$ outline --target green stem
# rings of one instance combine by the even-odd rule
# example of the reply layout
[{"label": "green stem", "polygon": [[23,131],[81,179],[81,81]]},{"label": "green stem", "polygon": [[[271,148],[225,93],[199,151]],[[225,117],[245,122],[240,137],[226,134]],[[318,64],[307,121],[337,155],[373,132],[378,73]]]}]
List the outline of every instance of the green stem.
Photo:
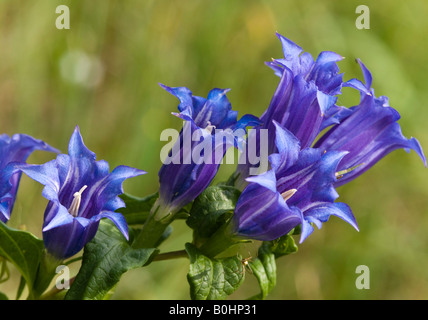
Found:
[{"label": "green stem", "polygon": [[64,264],[68,266],[69,265],[75,262],[82,260],[83,258],[84,257],[80,256],[69,260],[64,263]]},{"label": "green stem", "polygon": [[199,249],[204,255],[208,256],[213,258],[224,251],[228,249],[232,246],[237,244],[241,242],[240,240],[235,237],[231,231],[231,224],[226,224],[215,232]]},{"label": "green stem", "polygon": [[49,286],[56,273],[56,267],[63,263],[62,261],[54,257],[45,251],[41,261],[35,282],[33,288],[33,295],[28,298],[33,299],[38,299]]},{"label": "green stem", "polygon": [[188,258],[188,255],[186,251],[184,250],[178,250],[180,251],[175,251],[158,254],[158,255],[154,257],[153,261],[159,261],[175,259],[180,258]]},{"label": "green stem", "polygon": [[0,284],[7,281],[10,278],[10,274],[9,269],[7,265],[7,260],[3,257],[0,256]]},{"label": "green stem", "polygon": [[[56,296],[66,290],[66,288],[62,289],[58,289],[56,286],[52,288],[47,292],[41,296],[40,296],[39,300],[52,300],[58,297]],[[74,277],[69,280],[69,285],[71,286],[75,279],[75,277]]]},{"label": "green stem", "polygon": [[172,219],[170,219],[167,221],[162,221],[164,220],[159,221],[154,218],[155,212],[149,216],[144,225],[142,229],[138,235],[134,240],[132,246],[134,248],[152,248],[157,247],[165,231]]}]

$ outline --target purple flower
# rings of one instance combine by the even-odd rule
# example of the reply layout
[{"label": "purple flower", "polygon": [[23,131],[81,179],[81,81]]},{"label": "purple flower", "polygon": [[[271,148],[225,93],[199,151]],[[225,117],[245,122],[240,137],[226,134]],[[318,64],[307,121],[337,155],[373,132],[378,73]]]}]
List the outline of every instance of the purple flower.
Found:
[{"label": "purple flower", "polygon": [[157,220],[172,216],[177,211],[192,201],[209,185],[216,173],[227,149],[234,146],[238,147],[244,142],[245,127],[260,125],[259,119],[251,115],[244,115],[238,122],[237,117],[238,112],[231,109],[231,105],[226,95],[229,89],[214,89],[210,91],[206,99],[202,97],[192,95],[191,91],[184,87],[169,87],[161,85],[164,89],[178,98],[180,102],[178,108],[180,112],[174,114],[185,121],[183,128],[177,141],[170,152],[170,163],[164,163],[159,172],[159,179],[160,185],[158,202],[155,206]]},{"label": "purple flower", "polygon": [[5,134],[0,135],[0,221],[5,222],[9,221],[14,204],[20,180],[21,174],[16,168],[17,163],[24,163],[33,151],[40,150],[59,153],[59,151],[51,147],[41,140],[37,140],[30,136],[23,134],[16,134],[11,137]]},{"label": "purple flower", "polygon": [[242,193],[236,206],[232,223],[235,235],[256,240],[270,241],[288,233],[298,225],[302,224],[301,243],[314,231],[311,222],[321,229],[322,223],[326,222],[331,215],[337,216],[349,223],[358,230],[355,219],[350,209],[346,204],[333,202],[339,197],[333,186],[336,181],[336,173],[338,164],[347,153],[337,151],[323,152],[319,149],[309,148],[301,149],[299,141],[292,133],[282,127],[275,121],[276,131],[276,146],[279,152],[269,156],[272,169],[261,175],[247,178],[249,183]]},{"label": "purple flower", "polygon": [[77,126],[69,142],[69,154],[59,154],[56,159],[41,165],[23,165],[18,167],[27,175],[45,186],[42,193],[45,198],[49,200],[44,216],[43,235],[45,246],[52,255],[59,259],[64,259],[72,256],[81,250],[87,242],[95,236],[101,218],[108,218],[114,222],[124,236],[128,239],[128,228],[124,217],[114,210],[124,206],[124,202],[117,196],[123,193],[122,184],[125,179],[144,174],[144,171],[125,166],[118,166],[109,174],[109,164],[105,160],[96,161],[96,156],[84,144]]},{"label": "purple flower", "polygon": [[354,179],[369,169],[382,158],[394,150],[402,148],[408,152],[413,149],[424,162],[425,166],[427,165],[425,156],[419,143],[415,138],[408,139],[403,136],[400,125],[396,122],[400,119],[400,114],[393,108],[389,106],[389,102],[386,96],[375,97],[373,88],[371,90],[372,76],[370,72],[359,59],[358,61],[362,69],[366,85],[366,89],[371,91],[370,95],[362,93],[360,104],[348,109],[346,116],[342,118],[340,124],[335,125],[317,141],[314,147],[324,150],[349,151],[339,164],[338,170],[343,171],[343,175],[335,184],[335,186],[340,186]]},{"label": "purple flower", "polygon": [[[281,78],[268,108],[260,118],[264,124],[250,134],[249,139],[259,139],[258,130],[263,129],[268,129],[268,142],[267,153],[271,154],[277,151],[275,145],[275,128],[272,121],[277,122],[299,139],[302,148],[310,147],[318,135],[326,126],[339,122],[344,113],[343,108],[336,106],[337,95],[341,94],[341,87],[346,86],[353,87],[364,91],[365,87],[356,79],[343,83],[343,75],[339,73],[337,62],[344,58],[338,54],[330,51],[324,51],[320,53],[315,61],[312,56],[295,43],[279,34],[276,34],[282,43],[284,59],[277,59],[266,63]],[[237,167],[241,181],[250,174],[249,169],[251,165],[248,161],[244,164]]]}]

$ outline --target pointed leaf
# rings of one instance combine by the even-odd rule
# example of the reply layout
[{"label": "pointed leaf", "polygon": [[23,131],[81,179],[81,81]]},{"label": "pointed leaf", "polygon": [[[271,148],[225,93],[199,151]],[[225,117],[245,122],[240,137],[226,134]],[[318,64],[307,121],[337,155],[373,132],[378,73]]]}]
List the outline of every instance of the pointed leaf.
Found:
[{"label": "pointed leaf", "polygon": [[70,289],[64,298],[67,300],[100,300],[111,294],[111,291],[119,281],[122,275],[129,270],[144,266],[150,263],[157,250],[153,248],[147,249],[133,249],[113,223],[106,219],[101,221],[95,238],[86,245],[84,251],[83,256],[82,265]]},{"label": "pointed leaf", "polygon": [[120,212],[125,218],[128,224],[128,225],[139,224],[143,224],[147,218],[153,205],[158,197],[158,193],[155,193],[148,196],[142,198],[138,198],[131,195],[125,194],[120,195],[120,197],[125,203],[125,207],[120,208],[115,211]]},{"label": "pointed leaf", "polygon": [[266,244],[271,252],[274,253],[276,259],[282,256],[297,252],[298,248],[294,241],[293,237],[288,234],[283,236],[278,239],[272,241],[266,242]]},{"label": "pointed leaf", "polygon": [[241,257],[237,256],[217,259],[211,259],[201,254],[197,248],[189,242],[186,246],[186,250],[190,258],[190,268],[187,277],[190,287],[190,295],[193,300],[221,300],[225,299],[230,295],[243,283],[245,270],[241,261]]},{"label": "pointed leaf", "polygon": [[259,249],[258,253],[258,257],[254,260],[249,262],[249,264],[253,273],[258,280],[261,291],[261,293],[255,298],[260,299],[265,299],[269,292],[275,287],[276,283],[276,267],[275,254],[270,251],[266,246],[262,245]]},{"label": "pointed leaf", "polygon": [[252,299],[265,299],[266,297],[276,285],[276,259],[282,256],[297,252],[298,248],[294,241],[292,235],[300,233],[300,228],[294,228],[290,233],[272,241],[267,241],[263,242],[258,251],[258,257],[254,260],[249,262],[251,269],[258,280],[261,291],[261,293]]},{"label": "pointed leaf", "polygon": [[2,256],[12,263],[18,270],[28,286],[31,298],[33,294],[33,285],[35,281],[38,269],[44,249],[43,241],[28,232],[14,229],[5,225],[4,223],[0,222],[0,256]]},{"label": "pointed leaf", "polygon": [[195,200],[190,211],[190,216],[187,220],[188,226],[192,228],[198,236],[205,238],[209,237],[231,216],[233,212],[241,192],[237,189],[231,186],[221,185],[211,186],[204,190]]}]

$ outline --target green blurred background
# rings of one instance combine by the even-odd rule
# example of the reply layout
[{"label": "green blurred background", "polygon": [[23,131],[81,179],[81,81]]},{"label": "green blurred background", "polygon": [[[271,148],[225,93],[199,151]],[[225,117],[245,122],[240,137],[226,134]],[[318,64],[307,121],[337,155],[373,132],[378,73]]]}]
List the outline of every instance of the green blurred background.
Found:
[{"label": "green blurred background", "polygon": [[[180,128],[181,122],[171,114],[177,108],[177,100],[159,87],[159,82],[172,86],[188,86],[196,95],[205,96],[212,87],[231,88],[228,97],[239,114],[252,113],[259,116],[267,106],[279,80],[263,62],[282,56],[281,44],[275,35],[275,30],[296,42],[315,57],[322,50],[336,51],[347,58],[339,63],[346,80],[362,75],[354,59],[359,57],[373,73],[376,95],[389,95],[390,104],[403,115],[400,121],[404,135],[417,137],[427,151],[428,83],[428,2],[422,0],[392,1],[328,1],[158,0],[154,1],[64,0],[1,0],[0,5],[0,126],[3,133],[28,133],[66,152],[69,138],[75,126],[79,125],[86,144],[101,159],[109,161],[111,168],[123,164],[146,170],[148,174],[125,182],[125,191],[140,197],[158,190],[157,173],[161,165],[159,154],[164,143],[158,139],[164,128]],[[340,200],[351,205],[359,224],[360,232],[334,217],[299,247],[299,253],[279,259],[277,285],[269,299],[428,299],[428,172],[414,152],[409,155],[400,150],[389,155],[367,173],[350,184],[339,189]],[[148,267],[124,274],[112,299],[189,299],[189,292],[186,277],[188,262],[185,258],[172,261],[154,263]],[[46,200],[41,195],[42,186],[24,176],[10,226],[28,229],[39,237]],[[167,251],[182,249],[185,242],[192,238],[183,221],[173,223],[174,233],[160,249]],[[69,5],[71,15],[71,30],[59,30],[55,28],[56,7],[61,4]],[[355,7],[365,3],[370,9],[370,30],[357,30]],[[355,285],[357,265],[367,265],[370,270],[370,290],[358,290]],[[248,273],[245,283],[231,298],[244,299],[258,292],[256,279]],[[18,284],[19,276],[13,271],[11,280],[0,285],[0,290],[13,298]],[[358,94],[345,87],[339,103],[350,106],[358,102]],[[53,158],[52,154],[35,152],[28,162],[42,163]],[[222,167],[217,179],[223,179],[236,167],[229,165]],[[244,254],[254,248],[243,248]]]}]

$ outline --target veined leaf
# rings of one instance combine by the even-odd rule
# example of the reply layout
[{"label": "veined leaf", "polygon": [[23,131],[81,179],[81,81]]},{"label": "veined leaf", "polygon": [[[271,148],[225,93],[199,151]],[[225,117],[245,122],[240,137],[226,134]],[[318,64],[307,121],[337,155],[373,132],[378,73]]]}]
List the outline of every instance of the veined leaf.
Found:
[{"label": "veined leaf", "polygon": [[221,300],[225,299],[230,295],[243,283],[245,275],[244,267],[239,256],[235,256],[226,258],[215,259],[211,259],[201,254],[197,248],[189,242],[186,246],[186,250],[190,258],[190,268],[187,277],[190,287],[190,295],[193,300]]},{"label": "veined leaf", "polygon": [[30,299],[33,295],[33,287],[41,259],[43,255],[44,247],[43,241],[26,231],[17,230],[9,227],[0,221],[0,256],[2,256],[12,263],[18,270],[28,286]]},{"label": "veined leaf", "polygon": [[117,212],[119,212],[124,216],[127,221],[128,225],[139,224],[143,224],[147,218],[153,205],[158,197],[158,192],[150,195],[143,198],[139,198],[126,194],[119,195],[120,197],[125,203],[125,207],[117,209]]},{"label": "veined leaf", "polygon": [[259,283],[261,293],[252,299],[265,299],[266,297],[276,285],[276,258],[296,252],[298,249],[291,235],[296,231],[292,230],[289,234],[283,236],[276,240],[263,242],[258,251],[258,255],[256,259],[249,262],[251,268]]},{"label": "veined leaf", "polygon": [[209,237],[232,215],[241,192],[237,189],[231,186],[221,185],[217,185],[215,186],[211,186],[206,189],[196,198],[190,211],[190,216],[187,220],[188,226],[192,228],[199,237],[205,238]]},{"label": "veined leaf", "polygon": [[128,242],[112,222],[108,220],[102,220],[96,235],[94,239],[85,246],[82,261],[82,265],[71,287],[65,297],[66,300],[101,300],[111,293],[112,288],[118,283],[122,275],[129,270],[145,266],[149,263],[157,250],[153,248],[147,249],[133,249]]}]

